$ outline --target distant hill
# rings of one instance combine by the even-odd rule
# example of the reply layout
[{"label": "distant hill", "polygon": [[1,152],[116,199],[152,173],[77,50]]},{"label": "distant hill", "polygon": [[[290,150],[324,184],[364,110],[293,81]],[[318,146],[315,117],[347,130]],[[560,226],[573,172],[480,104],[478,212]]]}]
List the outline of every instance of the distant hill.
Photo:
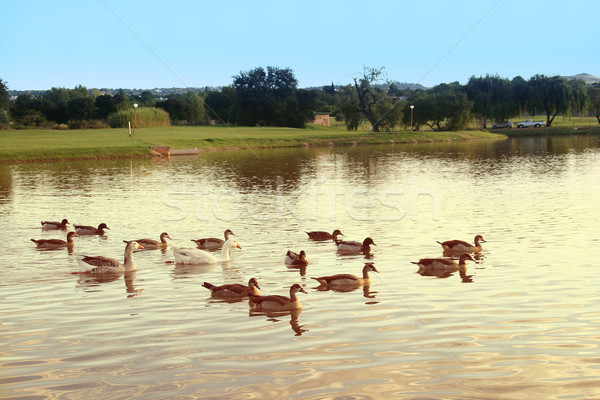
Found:
[{"label": "distant hill", "polygon": [[571,76],[566,76],[564,77],[570,80],[575,79],[579,79],[584,80],[587,85],[590,85],[596,83],[600,83],[600,78],[596,76],[590,74],[584,73],[582,73],[577,75]]}]

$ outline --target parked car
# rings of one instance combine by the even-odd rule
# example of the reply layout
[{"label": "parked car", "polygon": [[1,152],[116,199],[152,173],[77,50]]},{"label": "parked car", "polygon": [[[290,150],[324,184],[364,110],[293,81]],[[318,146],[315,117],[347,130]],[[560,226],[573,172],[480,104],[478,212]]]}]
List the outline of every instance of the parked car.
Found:
[{"label": "parked car", "polygon": [[543,121],[534,121],[531,119],[526,119],[526,120],[522,122],[518,122],[517,125],[518,128],[532,127],[532,126],[537,128],[545,125],[545,122]]},{"label": "parked car", "polygon": [[504,121],[500,122],[497,122],[493,124],[492,125],[492,129],[508,128],[509,129],[513,127],[513,123],[509,121]]}]

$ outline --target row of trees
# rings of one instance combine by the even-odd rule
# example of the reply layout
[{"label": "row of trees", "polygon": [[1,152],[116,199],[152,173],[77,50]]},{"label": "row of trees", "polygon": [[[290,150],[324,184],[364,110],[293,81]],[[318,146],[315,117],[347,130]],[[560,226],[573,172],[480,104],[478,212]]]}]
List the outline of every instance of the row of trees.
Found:
[{"label": "row of trees", "polygon": [[259,67],[233,77],[233,83],[221,90],[200,94],[193,91],[170,96],[165,99],[155,99],[150,91],[144,91],[138,96],[130,97],[122,90],[113,95],[102,94],[78,85],[75,89],[53,88],[36,97],[23,93],[14,101],[9,101],[6,84],[0,79],[0,126],[8,126],[10,121],[24,126],[46,126],[50,124],[68,124],[76,127],[95,126],[121,126],[123,110],[132,110],[134,102],[143,107],[154,107],[166,111],[173,124],[205,124],[215,121],[219,123],[252,126],[277,126],[304,127],[312,118],[315,111],[328,112],[344,122],[349,130],[356,130],[365,119],[375,131],[393,129],[398,125],[428,126],[435,130],[464,130],[475,118],[484,129],[490,121],[502,121],[527,113],[531,115],[546,114],[546,125],[551,126],[556,115],[594,115],[600,124],[600,86],[586,86],[582,80],[568,80],[564,77],[536,75],[527,80],[517,76],[511,80],[497,76],[471,77],[465,86],[455,83],[441,84],[429,89],[397,89],[396,85],[386,82],[383,68],[365,68],[361,76],[353,79],[353,84],[336,87],[332,85],[317,89],[298,89],[293,70],[273,67]]},{"label": "row of trees", "polygon": [[511,80],[497,76],[471,77],[466,85],[461,85],[457,82],[448,84],[441,84],[427,90],[414,90],[396,91],[393,86],[382,83],[383,69],[365,68],[363,75],[354,80],[354,84],[342,88],[341,112],[346,116],[346,125],[348,129],[356,129],[361,118],[367,118],[374,132],[383,127],[391,130],[398,122],[406,126],[412,123],[418,129],[421,125],[426,125],[435,130],[458,130],[466,128],[475,117],[482,128],[486,128],[489,121],[501,121],[520,116],[526,113],[533,115],[545,114],[546,118],[546,125],[551,126],[556,115],[583,115],[588,112],[596,117],[600,124],[600,86],[586,86],[583,80],[571,80],[558,76],[535,75],[527,81],[520,77],[516,77]]}]

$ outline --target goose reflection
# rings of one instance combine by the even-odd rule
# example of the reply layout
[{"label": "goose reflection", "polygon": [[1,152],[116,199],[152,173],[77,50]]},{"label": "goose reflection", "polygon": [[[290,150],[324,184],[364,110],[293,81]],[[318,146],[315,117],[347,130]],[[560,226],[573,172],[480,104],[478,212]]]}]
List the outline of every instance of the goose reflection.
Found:
[{"label": "goose reflection", "polygon": [[123,277],[125,285],[126,292],[129,298],[136,296],[141,293],[143,289],[138,289],[135,287],[136,271],[130,271],[123,273],[92,274],[83,275],[79,275],[77,286],[88,292],[103,291],[100,287],[102,285],[117,281]]},{"label": "goose reflection", "polygon": [[303,309],[298,309],[287,311],[258,311],[250,309],[249,313],[249,317],[254,317],[263,316],[267,317],[267,321],[275,323],[282,321],[285,316],[290,315],[290,324],[291,328],[295,334],[295,336],[300,336],[309,330],[304,328],[304,325],[300,325],[299,320],[299,316]]}]

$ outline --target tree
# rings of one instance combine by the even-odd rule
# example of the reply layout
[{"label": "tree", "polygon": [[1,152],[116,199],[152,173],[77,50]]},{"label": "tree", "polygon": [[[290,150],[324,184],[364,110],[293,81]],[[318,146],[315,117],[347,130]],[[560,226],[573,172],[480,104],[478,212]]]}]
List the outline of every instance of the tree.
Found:
[{"label": "tree", "polygon": [[191,113],[190,118],[188,122],[191,124],[201,124],[205,123],[206,119],[206,114],[204,104],[204,100],[195,91],[189,91],[180,97],[189,107]]},{"label": "tree", "polygon": [[109,115],[117,110],[114,97],[110,95],[102,95],[95,98],[96,116],[101,119],[107,119]]},{"label": "tree", "polygon": [[94,100],[90,97],[83,97],[81,98],[76,98],[69,101],[67,106],[68,116],[69,121],[76,120],[81,120],[92,119],[95,113],[95,109]]},{"label": "tree", "polygon": [[234,77],[233,87],[236,93],[236,120],[243,125],[254,126],[258,125],[269,126],[288,126],[291,119],[296,124],[301,118],[297,115],[285,114],[299,109],[293,104],[298,101],[296,96],[297,82],[291,69],[287,68],[283,69],[269,66],[266,71],[261,66],[247,72],[242,72]]},{"label": "tree", "polygon": [[7,111],[9,110],[10,101],[9,100],[8,87],[6,83],[1,78],[0,81],[0,109]]},{"label": "tree", "polygon": [[460,130],[466,128],[471,119],[471,115],[470,111],[474,104],[469,100],[458,83],[452,83],[450,84],[441,84],[426,92],[420,94],[415,98],[409,100],[404,109],[403,116],[403,123],[407,126],[410,122],[410,113],[409,106],[414,104],[413,117],[413,124],[417,129],[422,125],[426,125],[435,130],[440,131],[444,129],[453,130]]},{"label": "tree", "polygon": [[393,108],[390,97],[386,95],[383,89],[374,87],[373,84],[379,80],[383,73],[383,68],[378,69],[374,68],[364,67],[362,77],[358,78],[353,78],[354,82],[354,86],[358,100],[358,109],[364,115],[371,125],[374,132],[379,132],[380,125],[383,119]]},{"label": "tree", "polygon": [[566,114],[575,110],[579,111],[583,109],[587,101],[584,84],[580,82],[570,81],[563,77],[559,76],[548,77],[540,74],[534,76],[527,82],[530,89],[530,97],[531,101],[528,105],[528,111],[533,114],[542,113],[546,114],[546,126],[551,126],[554,119],[558,114]]},{"label": "tree", "polygon": [[359,109],[359,103],[357,95],[355,89],[350,85],[346,85],[348,86],[341,87],[341,93],[342,95],[340,105],[340,110],[344,117],[346,128],[348,131],[357,130],[360,124],[362,117],[361,113]]},{"label": "tree", "polygon": [[157,102],[156,106],[163,109],[168,112],[171,119],[174,123],[188,123],[192,120],[193,116],[193,111],[190,105],[183,100],[182,100],[180,96],[173,96],[168,99],[163,101]]},{"label": "tree", "polygon": [[208,110],[209,117],[222,123],[227,124],[233,121],[236,97],[236,93],[234,88],[230,86],[222,87],[221,91],[212,91],[207,93],[205,100],[205,105]]},{"label": "tree", "polygon": [[519,106],[513,95],[511,82],[496,75],[495,76],[485,75],[487,76],[477,78],[473,75],[464,88],[468,98],[473,102],[473,114],[482,122],[482,126],[485,130],[489,118],[498,121],[508,120],[512,117],[520,115]]},{"label": "tree", "polygon": [[589,112],[596,117],[599,124],[600,124],[600,84],[595,84],[587,87],[589,102]]}]

